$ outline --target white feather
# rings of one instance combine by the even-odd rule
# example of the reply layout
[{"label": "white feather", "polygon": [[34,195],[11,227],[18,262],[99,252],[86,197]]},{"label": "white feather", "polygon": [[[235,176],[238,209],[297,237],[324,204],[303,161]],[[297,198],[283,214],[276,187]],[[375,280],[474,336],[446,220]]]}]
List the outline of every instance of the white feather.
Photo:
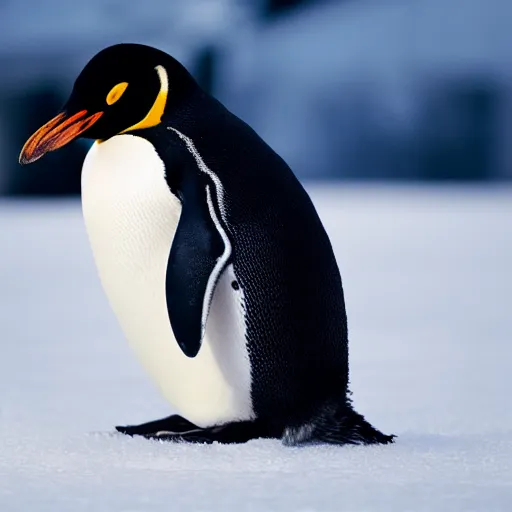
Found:
[{"label": "white feather", "polygon": [[168,318],[165,294],[165,279],[168,257],[181,211],[180,202],[170,191],[165,180],[165,167],[152,145],[145,139],[128,134],[114,137],[102,143],[95,143],[87,155],[82,171],[82,206],[87,230],[102,284],[112,307],[130,345],[167,400],[187,419],[201,427],[214,425],[236,420],[250,419],[254,416],[250,394],[250,367],[245,338],[245,316],[243,290],[233,290],[231,283],[236,279],[232,265],[228,266],[219,279],[212,299],[202,346],[196,358],[188,358],[183,354],[174,337]]},{"label": "white feather", "polygon": [[155,68],[158,74],[161,86],[160,91],[160,92],[164,92],[167,93],[169,89],[169,85],[168,76],[167,72],[163,66],[159,65]]},{"label": "white feather", "polygon": [[214,183],[216,190],[217,198],[220,211],[222,217],[225,223],[226,221],[226,216],[224,200],[224,189],[220,180],[214,172],[210,170],[199,153],[192,140],[187,136],[173,127],[168,127],[168,130],[174,131],[185,144],[187,148],[196,161],[199,169],[210,177]]},{"label": "white feather", "polygon": [[205,332],[209,310],[211,306],[211,302],[215,285],[222,271],[230,256],[232,251],[230,241],[217,216],[212,200],[210,188],[207,184],[206,189],[206,194],[208,207],[211,218],[224,243],[224,249],[223,253],[216,263],[212,272],[209,277],[204,297],[202,309],[202,324],[201,335],[203,336]]}]

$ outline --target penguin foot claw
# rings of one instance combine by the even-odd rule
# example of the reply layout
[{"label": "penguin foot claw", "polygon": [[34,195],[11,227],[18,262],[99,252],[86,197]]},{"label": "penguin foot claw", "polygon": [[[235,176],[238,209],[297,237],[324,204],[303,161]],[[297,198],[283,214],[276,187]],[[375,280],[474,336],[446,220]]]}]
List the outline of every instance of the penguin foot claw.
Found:
[{"label": "penguin foot claw", "polygon": [[205,435],[203,429],[197,429],[196,431],[184,432],[185,433],[163,432],[159,432],[154,435],[145,436],[147,439],[165,442],[187,443],[204,444],[211,444],[216,440]]}]

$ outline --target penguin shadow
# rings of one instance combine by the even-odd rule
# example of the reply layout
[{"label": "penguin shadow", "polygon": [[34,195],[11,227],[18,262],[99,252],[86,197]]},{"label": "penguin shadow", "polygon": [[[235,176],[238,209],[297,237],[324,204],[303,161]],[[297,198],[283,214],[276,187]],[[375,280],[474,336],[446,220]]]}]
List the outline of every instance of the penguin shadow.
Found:
[{"label": "penguin shadow", "polygon": [[225,442],[203,438],[199,434],[197,440],[183,439],[176,433],[167,436],[165,431],[159,435],[148,436],[140,435],[128,435],[122,431],[110,430],[107,431],[92,431],[85,433],[86,437],[97,439],[128,440],[138,442],[163,444],[168,445],[176,444],[194,446],[213,446],[211,445],[230,447],[249,445],[256,443],[260,445],[263,444],[270,446],[278,446],[294,452],[304,451],[315,448],[330,447],[334,449],[346,448],[355,449],[367,449],[375,448],[384,449],[387,447],[393,447],[396,443],[397,435],[391,436],[393,441],[385,445],[356,444],[352,443],[340,444],[335,444],[323,441],[315,440],[308,441],[303,443],[291,444],[286,443],[283,438],[273,437],[255,437],[246,441],[234,442]]},{"label": "penguin shadow", "polygon": [[[389,445],[355,445],[351,444],[341,445],[334,445],[317,441],[286,447],[294,451],[302,451],[317,447],[325,447],[358,449],[367,450],[372,448],[381,450],[390,449],[397,449],[401,451],[414,452],[418,454],[433,452],[453,451],[462,452],[472,451],[477,446],[483,446],[485,440],[497,444],[509,442],[512,437],[512,431],[492,432],[483,434],[447,434],[423,433],[411,431],[405,431],[397,434]],[[147,438],[140,436],[130,436],[114,430],[107,431],[93,431],[86,433],[87,437],[104,439],[127,440],[136,440],[140,442],[166,444],[213,445],[234,446],[247,445],[253,442],[264,443],[270,445],[283,445],[282,440],[273,438],[256,438],[244,443],[231,444],[216,442],[210,443],[206,442],[191,443],[178,439],[168,440],[170,439]]]}]

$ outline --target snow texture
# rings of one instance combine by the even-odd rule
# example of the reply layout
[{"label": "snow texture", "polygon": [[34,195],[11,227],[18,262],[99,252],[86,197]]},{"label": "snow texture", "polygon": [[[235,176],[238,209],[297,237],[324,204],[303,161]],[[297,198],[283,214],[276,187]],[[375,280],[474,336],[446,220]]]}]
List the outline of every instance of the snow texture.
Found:
[{"label": "snow texture", "polygon": [[509,403],[512,383],[511,304],[512,278],[512,190],[444,188],[309,187],[332,240],[344,280],[351,341],[351,378],[356,408],[384,432],[398,434],[397,444],[384,447],[283,447],[278,441],[258,440],[239,446],[166,444],[114,435],[112,426],[154,420],[170,412],[132,356],[100,289],[77,202],[4,202],[0,204],[1,289],[0,392],[0,511],[72,512],[253,510],[288,511],[504,511],[512,508],[512,408]]}]

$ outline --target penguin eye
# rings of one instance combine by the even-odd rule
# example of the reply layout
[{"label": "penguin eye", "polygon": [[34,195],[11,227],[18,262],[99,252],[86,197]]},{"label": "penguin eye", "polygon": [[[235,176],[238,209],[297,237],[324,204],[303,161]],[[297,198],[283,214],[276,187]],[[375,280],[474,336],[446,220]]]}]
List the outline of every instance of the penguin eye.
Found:
[{"label": "penguin eye", "polygon": [[118,101],[121,97],[125,91],[128,86],[128,82],[121,82],[116,85],[111,89],[106,98],[107,105],[111,105]]}]

